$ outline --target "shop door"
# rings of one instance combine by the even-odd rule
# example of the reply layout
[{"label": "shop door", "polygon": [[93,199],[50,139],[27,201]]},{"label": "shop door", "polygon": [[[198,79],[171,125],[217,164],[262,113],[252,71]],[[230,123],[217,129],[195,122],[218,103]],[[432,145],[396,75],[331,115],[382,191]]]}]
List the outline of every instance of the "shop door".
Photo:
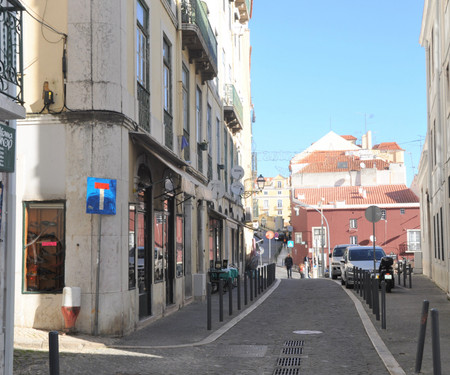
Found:
[{"label": "shop door", "polygon": [[152,228],[147,224],[149,223],[147,212],[143,209],[143,205],[137,209],[136,215],[137,217],[137,259],[139,298],[139,318],[141,319],[151,315],[151,285],[152,267],[150,248],[148,240],[151,234],[147,232]]},{"label": "shop door", "polygon": [[164,227],[165,227],[165,236],[164,243],[165,241],[164,256],[164,269],[166,292],[166,305],[174,304],[174,290],[175,268],[175,239],[174,235],[175,233],[174,229],[175,225],[174,204],[175,201],[173,197],[164,201],[164,215],[166,219]]}]

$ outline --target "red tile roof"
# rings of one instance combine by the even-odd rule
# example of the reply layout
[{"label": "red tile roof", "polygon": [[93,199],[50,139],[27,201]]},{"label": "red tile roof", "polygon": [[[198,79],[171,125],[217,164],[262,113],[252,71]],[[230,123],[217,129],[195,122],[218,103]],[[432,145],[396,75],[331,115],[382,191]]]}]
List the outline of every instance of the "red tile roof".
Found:
[{"label": "red tile roof", "polygon": [[412,190],[403,185],[382,185],[378,186],[368,186],[364,187],[356,186],[332,187],[322,188],[295,188],[295,197],[306,204],[315,206],[320,202],[322,197],[325,198],[324,205],[332,205],[336,202],[340,202],[345,201],[345,205],[375,205],[392,204],[419,203],[419,199]]},{"label": "red tile roof", "polygon": [[349,141],[353,141],[358,139],[357,138],[351,135],[341,135],[341,137]]},{"label": "red tile roof", "polygon": [[404,150],[395,142],[384,142],[373,146],[373,149],[384,150]]},{"label": "red tile roof", "polygon": [[363,168],[375,168],[379,170],[389,169],[389,163],[381,159],[363,160],[358,156],[354,155],[346,155],[344,151],[316,151],[309,154],[302,159],[296,161],[292,164],[306,164],[298,173],[319,173],[330,172],[359,171]]}]

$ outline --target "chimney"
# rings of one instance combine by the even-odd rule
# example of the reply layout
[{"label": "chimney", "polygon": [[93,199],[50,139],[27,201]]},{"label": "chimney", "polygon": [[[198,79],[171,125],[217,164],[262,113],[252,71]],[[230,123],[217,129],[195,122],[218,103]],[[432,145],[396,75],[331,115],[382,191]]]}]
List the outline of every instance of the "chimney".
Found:
[{"label": "chimney", "polygon": [[372,132],[369,130],[367,133],[367,149],[372,149]]},{"label": "chimney", "polygon": [[362,149],[367,149],[367,137],[364,133],[364,135],[362,135]]}]

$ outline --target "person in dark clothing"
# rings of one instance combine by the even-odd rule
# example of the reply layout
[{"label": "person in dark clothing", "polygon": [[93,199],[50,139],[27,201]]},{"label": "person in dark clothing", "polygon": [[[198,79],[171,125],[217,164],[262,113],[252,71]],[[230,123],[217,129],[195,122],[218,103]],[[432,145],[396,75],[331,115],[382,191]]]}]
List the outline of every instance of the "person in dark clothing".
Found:
[{"label": "person in dark clothing", "polygon": [[287,270],[287,274],[288,278],[292,278],[292,272],[293,260],[290,254],[288,253],[287,257],[285,259],[284,263]]}]

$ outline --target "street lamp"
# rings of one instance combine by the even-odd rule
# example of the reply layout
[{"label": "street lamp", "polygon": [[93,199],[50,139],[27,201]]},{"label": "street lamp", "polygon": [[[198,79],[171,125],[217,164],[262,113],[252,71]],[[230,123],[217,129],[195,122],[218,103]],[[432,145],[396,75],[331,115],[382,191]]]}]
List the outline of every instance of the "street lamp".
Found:
[{"label": "street lamp", "polygon": [[[322,203],[321,206],[321,210],[320,210],[313,206],[307,204],[295,198],[294,191],[294,189],[292,189],[292,202],[300,206],[305,207],[311,208],[318,212],[321,216],[321,233],[322,255],[322,276],[324,276],[324,269],[325,264],[324,253],[323,227],[323,221],[324,219],[327,227],[328,247],[328,256],[330,253],[330,234],[329,225],[327,220],[323,213]],[[330,268],[329,275],[331,279],[331,270]]]},{"label": "street lamp", "polygon": [[265,184],[265,178],[260,174],[257,179],[256,181],[258,190],[255,190],[245,191],[240,195],[242,196],[245,198],[246,198],[250,197],[253,193],[257,193],[261,192],[264,188]]}]

